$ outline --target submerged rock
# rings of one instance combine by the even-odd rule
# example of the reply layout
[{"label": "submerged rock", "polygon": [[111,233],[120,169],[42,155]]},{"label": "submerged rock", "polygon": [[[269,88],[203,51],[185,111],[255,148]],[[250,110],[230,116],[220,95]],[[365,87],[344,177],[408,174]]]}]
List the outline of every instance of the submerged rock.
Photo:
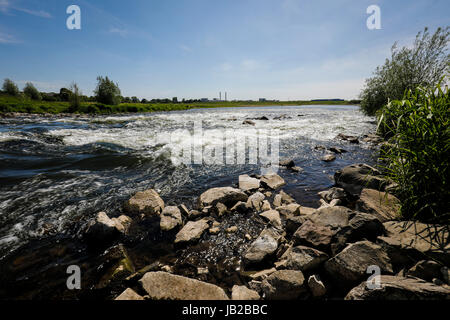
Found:
[{"label": "submerged rock", "polygon": [[336,156],[332,154],[327,154],[325,155],[320,159],[325,162],[330,162],[335,160],[336,158]]},{"label": "submerged rock", "polygon": [[450,290],[438,285],[418,279],[386,275],[380,275],[380,288],[369,289],[365,280],[358,286],[354,288],[346,295],[345,300],[448,300],[450,297]]},{"label": "submerged rock", "polygon": [[293,160],[291,159],[285,159],[287,160],[282,160],[279,162],[279,166],[288,167],[286,168],[291,168],[295,166],[295,164]]},{"label": "submerged rock", "polygon": [[139,282],[147,293],[151,299],[160,300],[230,300],[223,289],[215,285],[189,278],[164,272],[147,272]]},{"label": "submerged rock", "polygon": [[155,215],[159,215],[164,208],[164,201],[160,197],[158,193],[154,189],[150,189],[142,192],[138,192],[130,199],[124,204],[124,209],[128,212],[134,214]]}]

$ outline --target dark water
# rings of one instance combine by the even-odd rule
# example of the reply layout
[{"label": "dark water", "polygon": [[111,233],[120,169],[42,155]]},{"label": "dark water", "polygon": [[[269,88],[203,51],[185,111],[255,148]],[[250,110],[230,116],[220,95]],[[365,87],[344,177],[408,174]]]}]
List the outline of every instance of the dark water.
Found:
[{"label": "dark water", "polygon": [[[343,166],[358,162],[374,163],[374,159],[369,145],[362,144],[356,145],[334,139],[338,133],[361,136],[374,130],[373,118],[363,116],[354,106],[315,106],[311,107],[276,107],[211,109],[127,116],[113,116],[52,118],[32,116],[12,119],[0,119],[0,257],[5,258],[31,243],[43,243],[52,237],[70,238],[76,235],[80,227],[99,211],[105,211],[111,216],[121,215],[123,202],[136,192],[150,188],[157,189],[167,204],[178,204],[183,203],[192,208],[199,194],[209,188],[236,184],[239,175],[245,173],[260,173],[261,164],[195,164],[191,165],[179,164],[179,149],[196,142],[206,148],[224,144],[223,133],[229,129],[237,140],[250,139],[258,132],[268,132],[269,137],[278,137],[280,158],[291,158],[305,171],[297,173],[282,169],[278,172],[288,183],[283,189],[291,194],[301,205],[318,207],[318,192],[331,186],[333,173]],[[329,163],[321,161],[324,151],[314,149],[318,145],[342,147],[349,152],[337,156],[336,161]],[[182,129],[192,133],[195,120],[202,123],[203,133],[202,142]],[[253,119],[265,116],[270,120],[254,120],[255,126],[242,124],[245,119]],[[144,258],[142,264],[149,262]]]}]

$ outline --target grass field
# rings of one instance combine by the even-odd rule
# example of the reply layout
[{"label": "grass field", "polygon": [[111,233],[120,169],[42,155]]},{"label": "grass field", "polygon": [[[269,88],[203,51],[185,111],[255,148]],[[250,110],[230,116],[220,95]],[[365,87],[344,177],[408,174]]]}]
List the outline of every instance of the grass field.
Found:
[{"label": "grass field", "polygon": [[[277,105],[281,106],[292,105],[347,105],[352,103],[349,101],[337,101],[332,100],[328,101],[266,101],[262,102],[252,101],[220,101],[214,102],[180,103],[122,103],[118,105],[105,105],[94,102],[82,102],[80,107],[77,113],[101,114],[122,113],[135,113],[163,111],[184,110],[195,108],[241,107],[248,106],[270,106]],[[38,101],[32,100],[22,97],[15,97],[4,94],[0,94],[0,113],[24,113],[37,114],[48,113],[55,114],[68,112],[70,106],[68,102],[58,102]]]}]

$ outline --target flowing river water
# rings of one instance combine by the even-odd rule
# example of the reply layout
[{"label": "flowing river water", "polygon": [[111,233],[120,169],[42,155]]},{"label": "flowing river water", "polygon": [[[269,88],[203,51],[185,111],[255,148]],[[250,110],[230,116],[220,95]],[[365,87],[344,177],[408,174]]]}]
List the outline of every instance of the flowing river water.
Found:
[{"label": "flowing river water", "polygon": [[[39,246],[56,236],[75,237],[80,227],[102,210],[112,217],[121,215],[123,202],[137,192],[150,188],[156,188],[168,206],[184,203],[188,208],[194,208],[197,197],[204,191],[212,187],[236,185],[239,174],[260,174],[261,165],[248,163],[232,164],[190,164],[180,163],[179,150],[198,142],[193,134],[194,123],[201,123],[203,136],[200,143],[201,148],[213,148],[224,145],[223,133],[230,130],[238,142],[253,137],[259,132],[267,132],[273,138],[279,139],[279,157],[293,159],[304,171],[296,173],[282,168],[277,172],[288,182],[283,189],[294,197],[300,205],[318,207],[317,193],[333,185],[333,175],[335,171],[349,164],[362,162],[373,164],[376,160],[369,144],[352,144],[335,138],[340,133],[361,137],[375,130],[374,118],[364,116],[356,106],[275,106],[271,107],[217,108],[144,114],[101,116],[76,116],[56,117],[24,116],[0,119],[0,265],[9,262],[8,257],[23,249],[39,252]],[[325,152],[315,146],[339,147],[349,151],[339,155],[333,163],[320,161]],[[255,125],[242,123],[249,118]]]}]

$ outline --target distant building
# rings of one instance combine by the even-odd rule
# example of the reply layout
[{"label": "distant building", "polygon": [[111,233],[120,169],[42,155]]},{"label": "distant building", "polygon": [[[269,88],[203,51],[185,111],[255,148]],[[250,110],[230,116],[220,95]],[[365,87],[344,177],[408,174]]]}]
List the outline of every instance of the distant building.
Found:
[{"label": "distant building", "polygon": [[259,98],[259,102],[266,102],[267,101],[266,98]]},{"label": "distant building", "polygon": [[207,98],[201,98],[200,101],[203,102],[207,102],[210,100]]}]

